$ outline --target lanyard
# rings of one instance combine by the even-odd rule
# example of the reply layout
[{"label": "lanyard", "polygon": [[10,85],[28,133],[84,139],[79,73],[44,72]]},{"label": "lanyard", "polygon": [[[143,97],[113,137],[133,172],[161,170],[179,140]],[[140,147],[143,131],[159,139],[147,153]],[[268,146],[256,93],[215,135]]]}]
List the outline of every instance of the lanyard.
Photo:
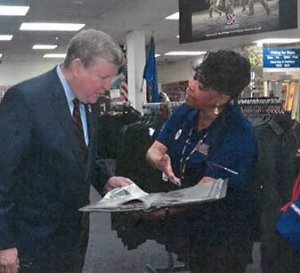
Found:
[{"label": "lanyard", "polygon": [[184,145],[179,163],[180,163],[180,169],[179,167],[180,173],[180,178],[181,180],[184,179],[185,172],[187,163],[190,159],[194,152],[197,151],[200,146],[205,140],[207,138],[208,132],[203,135],[199,140],[195,146],[190,153],[186,156],[185,155],[186,150],[188,145],[191,145],[191,137],[193,129],[194,128],[192,128],[189,133]]}]

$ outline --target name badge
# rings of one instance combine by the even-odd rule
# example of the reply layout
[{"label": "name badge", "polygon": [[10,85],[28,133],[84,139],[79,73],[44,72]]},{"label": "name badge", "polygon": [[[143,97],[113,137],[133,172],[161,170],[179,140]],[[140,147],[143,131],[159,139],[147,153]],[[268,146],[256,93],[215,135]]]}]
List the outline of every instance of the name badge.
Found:
[{"label": "name badge", "polygon": [[209,147],[209,145],[205,143],[199,143],[197,146],[196,150],[200,153],[206,156],[208,155]]}]

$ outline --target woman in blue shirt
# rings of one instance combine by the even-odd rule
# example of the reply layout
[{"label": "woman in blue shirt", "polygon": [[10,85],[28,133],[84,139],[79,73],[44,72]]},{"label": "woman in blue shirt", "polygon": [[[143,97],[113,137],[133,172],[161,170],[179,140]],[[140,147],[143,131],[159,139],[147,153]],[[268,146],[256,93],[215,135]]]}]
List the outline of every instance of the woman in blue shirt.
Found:
[{"label": "woman in blue shirt", "polygon": [[169,119],[162,129],[157,139],[147,152],[147,160],[156,168],[162,171],[166,181],[182,187],[188,187],[200,183],[211,183],[218,178],[228,179],[228,189],[226,198],[215,202],[204,204],[183,210],[170,210],[168,221],[170,239],[168,245],[169,249],[186,258],[192,272],[211,273],[243,273],[247,264],[251,261],[251,252],[258,222],[255,198],[250,186],[250,175],[257,156],[257,150],[255,138],[250,124],[237,107],[231,103],[250,82],[250,65],[248,60],[235,52],[220,50],[206,55],[203,61],[195,70],[194,78],[190,80],[186,93],[186,100]]}]

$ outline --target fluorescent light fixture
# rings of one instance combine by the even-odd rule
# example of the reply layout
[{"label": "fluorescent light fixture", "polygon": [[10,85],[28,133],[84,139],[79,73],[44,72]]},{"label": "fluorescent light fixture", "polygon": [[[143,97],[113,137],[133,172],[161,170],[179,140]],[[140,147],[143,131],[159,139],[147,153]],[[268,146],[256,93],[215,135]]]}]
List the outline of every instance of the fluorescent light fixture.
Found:
[{"label": "fluorescent light fixture", "polygon": [[170,15],[164,18],[167,20],[179,20],[179,12],[175,12],[175,13]]},{"label": "fluorescent light fixture", "polygon": [[55,54],[46,54],[42,57],[45,58],[65,58],[66,54],[57,54],[53,53]]},{"label": "fluorescent light fixture", "polygon": [[4,5],[0,5],[0,16],[25,16],[27,13],[30,7],[28,6],[16,6]]},{"label": "fluorescent light fixture", "polygon": [[171,51],[166,53],[163,55],[174,56],[193,56],[202,55],[206,53],[206,51]]},{"label": "fluorescent light fixture", "polygon": [[12,40],[13,36],[14,35],[0,35],[0,40],[3,41],[8,41]]},{"label": "fluorescent light fixture", "polygon": [[181,37],[178,35],[175,37],[179,39]]},{"label": "fluorescent light fixture", "polygon": [[85,26],[85,24],[81,24],[63,23],[22,23],[20,27],[20,30],[27,31],[77,31],[81,29]]},{"label": "fluorescent light fixture", "polygon": [[155,58],[161,56],[161,54],[155,54]]},{"label": "fluorescent light fixture", "polygon": [[271,38],[269,39],[263,39],[254,41],[253,43],[257,43],[255,44],[262,46],[264,44],[284,44],[295,43],[300,42],[300,39],[292,38]]},{"label": "fluorescent light fixture", "polygon": [[58,47],[56,46],[58,45],[52,45],[40,44],[37,44],[33,45],[32,49],[43,50],[52,50]]},{"label": "fluorescent light fixture", "polygon": [[1,54],[0,52],[0,59],[3,55],[2,52]]}]

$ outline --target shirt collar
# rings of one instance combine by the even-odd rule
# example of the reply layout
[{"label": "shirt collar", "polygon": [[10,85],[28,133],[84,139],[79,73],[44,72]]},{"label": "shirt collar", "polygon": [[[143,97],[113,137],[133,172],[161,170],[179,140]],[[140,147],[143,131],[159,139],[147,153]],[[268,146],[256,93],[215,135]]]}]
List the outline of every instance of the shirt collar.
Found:
[{"label": "shirt collar", "polygon": [[58,66],[57,64],[56,70],[59,78],[63,86],[66,97],[69,104],[70,104],[74,101],[73,100],[75,97],[73,92],[66,80],[64,75],[63,75],[62,71],[59,64]]}]

